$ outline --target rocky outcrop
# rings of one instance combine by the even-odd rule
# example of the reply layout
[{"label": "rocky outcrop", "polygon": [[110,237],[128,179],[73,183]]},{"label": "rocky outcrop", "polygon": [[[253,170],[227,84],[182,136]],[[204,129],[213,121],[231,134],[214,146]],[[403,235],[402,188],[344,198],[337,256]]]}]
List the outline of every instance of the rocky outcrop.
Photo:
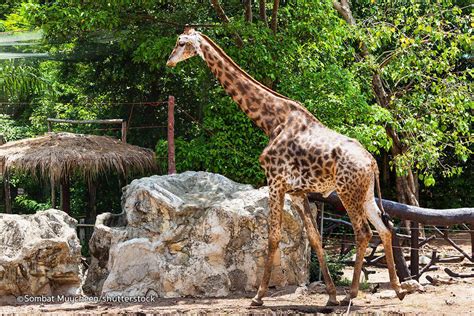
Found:
[{"label": "rocky outcrop", "polygon": [[81,246],[75,230],[77,222],[62,211],[51,209],[31,215],[0,214],[0,296],[9,295],[51,295],[56,294],[73,295],[80,294],[81,278]]},{"label": "rocky outcrop", "polygon": [[[234,291],[253,291],[257,289],[262,274],[268,240],[267,236],[268,198],[267,188],[254,189],[250,186],[236,183],[220,175],[202,172],[186,172],[181,174],[166,176],[156,176],[135,180],[125,188],[122,200],[123,213],[118,215],[103,214],[98,217],[90,245],[92,260],[84,288],[85,293],[100,295],[156,295],[163,297],[193,296],[198,297],[223,297]],[[307,282],[309,249],[301,223],[290,200],[286,198],[283,216],[283,235],[272,276],[271,285],[282,286]]]}]

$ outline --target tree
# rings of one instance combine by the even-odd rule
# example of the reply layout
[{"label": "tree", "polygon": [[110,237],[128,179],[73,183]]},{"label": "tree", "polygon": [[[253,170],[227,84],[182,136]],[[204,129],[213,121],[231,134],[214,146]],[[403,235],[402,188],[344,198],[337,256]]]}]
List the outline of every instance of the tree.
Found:
[{"label": "tree", "polygon": [[[431,184],[449,162],[448,174],[458,174],[461,160],[468,159],[470,142],[465,130],[470,118],[466,118],[466,96],[471,90],[469,60],[462,57],[465,52],[469,56],[470,33],[466,25],[466,9],[433,13],[430,8],[394,10],[393,5],[358,1],[352,12],[357,24],[349,26],[332,7],[332,1],[278,1],[277,19],[272,18],[275,1],[258,1],[258,14],[249,19],[250,10],[257,9],[257,1],[229,1],[193,2],[184,4],[152,1],[89,1],[83,2],[30,0],[15,4],[16,12],[34,28],[41,28],[49,59],[32,62],[29,72],[35,74],[44,85],[37,91],[28,90],[23,98],[28,104],[11,118],[17,123],[28,125],[31,132],[37,134],[46,131],[45,117],[77,119],[116,118],[130,119],[129,141],[137,145],[156,148],[158,157],[166,157],[165,129],[143,127],[161,125],[166,121],[166,108],[135,106],[129,103],[166,100],[170,94],[176,96],[177,171],[191,169],[218,172],[238,181],[260,186],[266,183],[257,159],[267,141],[223,91],[205,65],[197,57],[172,70],[164,66],[178,35],[187,23],[201,25],[198,29],[213,38],[240,66],[265,85],[302,103],[327,126],[358,140],[375,155],[390,151],[395,140],[386,130],[391,128],[398,136],[404,152],[391,163],[402,177],[410,165],[415,180],[420,175],[427,184]],[[383,107],[372,87],[374,74],[379,74],[381,85],[388,97],[389,106]],[[421,22],[408,17],[426,16],[431,28],[430,43],[422,47],[426,30],[415,31]],[[447,30],[437,27],[438,19],[442,26],[457,25],[459,32],[445,39],[434,39]],[[114,131],[96,131],[90,126],[75,128],[65,126],[71,131],[116,135]],[[218,3],[227,18],[224,24],[211,3]],[[359,42],[365,43],[368,56],[363,58]],[[429,71],[421,71],[417,62],[429,66]],[[272,28],[273,21],[278,26],[275,33]],[[236,45],[237,35],[243,45]],[[453,50],[451,43],[456,43],[457,51]]]},{"label": "tree", "polygon": [[469,113],[472,109],[472,69],[463,65],[467,56],[472,56],[472,37],[467,7],[462,9],[450,1],[427,1],[420,3],[413,1],[370,3],[363,1],[354,4],[352,10],[347,0],[333,2],[334,7],[351,27],[350,31],[358,41],[362,60],[357,66],[361,71],[366,70],[370,76],[365,80],[371,87],[378,105],[390,112],[392,119],[385,127],[391,142],[390,150],[396,172],[396,185],[398,201],[414,205],[419,205],[418,177],[427,186],[435,184],[435,174],[440,173],[445,176],[458,175],[461,171],[459,164],[466,161],[472,152],[471,146],[472,136],[468,127],[472,124],[472,117]]}]

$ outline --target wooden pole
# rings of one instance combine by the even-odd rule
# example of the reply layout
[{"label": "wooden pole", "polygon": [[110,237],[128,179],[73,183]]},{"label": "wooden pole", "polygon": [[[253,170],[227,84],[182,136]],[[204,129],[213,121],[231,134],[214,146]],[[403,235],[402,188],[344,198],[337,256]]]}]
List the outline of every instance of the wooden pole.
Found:
[{"label": "wooden pole", "polygon": [[53,178],[50,178],[51,196],[51,202],[52,208],[56,209],[56,196],[55,183]]},{"label": "wooden pole", "polygon": [[471,257],[473,261],[474,259],[474,225],[470,225],[470,229],[471,243]]},{"label": "wooden pole", "polygon": [[97,213],[96,203],[97,191],[97,184],[94,180],[90,180],[92,181],[88,183],[88,213],[89,213],[86,219],[87,223],[92,224],[96,223],[95,222],[96,217]]},{"label": "wooden pole", "polygon": [[418,279],[419,271],[419,234],[420,236],[419,230],[419,226],[418,222],[413,222],[412,220],[411,225],[411,241],[410,262],[410,270],[411,276],[417,280]]},{"label": "wooden pole", "polygon": [[121,119],[112,119],[92,120],[78,120],[60,119],[48,118],[47,121],[48,123],[52,122],[59,123],[83,124],[96,124],[94,123],[103,124],[120,124],[125,120]]},{"label": "wooden pole", "polygon": [[174,111],[175,101],[174,96],[169,96],[168,103],[168,174],[172,174],[176,173],[175,160],[175,154],[174,131]]},{"label": "wooden pole", "polygon": [[62,211],[68,214],[70,214],[70,181],[69,177],[66,176],[61,182],[61,207]]},{"label": "wooden pole", "polygon": [[5,201],[5,211],[7,214],[11,214],[12,212],[11,194],[10,190],[9,173],[6,169],[3,176],[4,183]]},{"label": "wooden pole", "polygon": [[127,141],[127,121],[123,120],[125,121],[122,121],[121,134],[121,139],[123,143],[126,143]]}]

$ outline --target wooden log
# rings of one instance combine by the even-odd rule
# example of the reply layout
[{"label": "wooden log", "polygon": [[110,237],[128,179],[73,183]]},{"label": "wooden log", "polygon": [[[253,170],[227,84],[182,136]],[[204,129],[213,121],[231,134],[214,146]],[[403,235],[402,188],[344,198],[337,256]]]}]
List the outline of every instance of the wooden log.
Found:
[{"label": "wooden log", "polygon": [[457,273],[453,271],[448,268],[445,268],[444,270],[450,277],[467,278],[472,278],[474,277],[474,273],[471,274],[467,273]]},{"label": "wooden log", "polygon": [[402,282],[409,278],[410,274],[410,273],[408,269],[399,239],[396,234],[392,229],[392,248],[397,275],[399,278],[400,282]]},{"label": "wooden log", "polygon": [[[427,225],[437,225],[448,226],[465,223],[468,224],[474,224],[474,208],[441,209],[431,209],[407,205],[383,199],[382,202],[385,212],[392,217],[413,221]],[[308,196],[311,199],[331,204],[336,207],[342,207],[342,204],[339,198],[335,192],[334,192],[325,198],[320,193],[309,193]]]},{"label": "wooden log", "polygon": [[472,262],[474,262],[474,258],[469,256],[466,252],[451,239],[449,238],[447,230],[443,232],[438,229],[437,227],[433,227],[433,229],[443,237],[443,239],[444,239],[451,244],[451,246],[461,253],[463,256]]}]

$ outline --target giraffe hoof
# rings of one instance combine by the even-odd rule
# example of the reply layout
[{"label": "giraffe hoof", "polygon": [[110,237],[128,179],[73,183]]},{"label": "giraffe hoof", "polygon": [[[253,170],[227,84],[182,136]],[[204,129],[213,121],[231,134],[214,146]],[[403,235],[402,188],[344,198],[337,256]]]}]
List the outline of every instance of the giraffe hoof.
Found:
[{"label": "giraffe hoof", "polygon": [[348,296],[346,296],[340,303],[341,306],[348,306],[350,303],[352,299]]},{"label": "giraffe hoof", "polygon": [[401,290],[397,292],[396,293],[396,294],[399,299],[399,300],[403,300],[407,293],[407,291],[405,290]]},{"label": "giraffe hoof", "polygon": [[263,301],[261,299],[257,298],[253,298],[251,302],[250,306],[261,306],[263,305]]},{"label": "giraffe hoof", "polygon": [[336,299],[329,299],[326,304],[326,306],[339,306],[340,304],[340,302]]}]

